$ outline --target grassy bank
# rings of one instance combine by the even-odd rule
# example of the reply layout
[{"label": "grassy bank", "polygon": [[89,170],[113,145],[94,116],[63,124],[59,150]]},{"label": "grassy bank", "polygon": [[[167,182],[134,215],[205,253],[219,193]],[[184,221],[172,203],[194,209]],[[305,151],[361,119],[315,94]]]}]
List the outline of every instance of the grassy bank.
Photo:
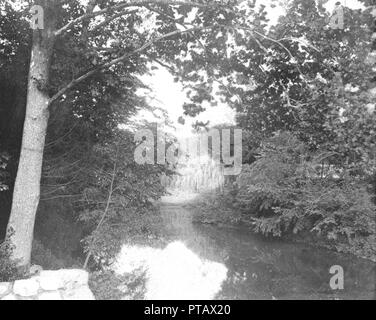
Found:
[{"label": "grassy bank", "polygon": [[[224,228],[248,228],[250,233],[260,234],[268,238],[278,238],[285,241],[291,241],[299,243],[304,243],[319,248],[323,248],[342,253],[347,253],[376,262],[376,239],[375,234],[364,237],[357,241],[349,241],[344,238],[331,239],[312,230],[302,230],[296,233],[292,231],[286,232],[279,236],[272,235],[271,233],[263,233],[259,226],[263,219],[262,217],[258,216],[257,212],[244,212],[239,206],[235,199],[233,193],[224,191],[224,193],[211,192],[207,192],[198,196],[195,200],[184,205],[194,212],[193,223],[208,224]],[[267,218],[263,222],[267,225]]]}]

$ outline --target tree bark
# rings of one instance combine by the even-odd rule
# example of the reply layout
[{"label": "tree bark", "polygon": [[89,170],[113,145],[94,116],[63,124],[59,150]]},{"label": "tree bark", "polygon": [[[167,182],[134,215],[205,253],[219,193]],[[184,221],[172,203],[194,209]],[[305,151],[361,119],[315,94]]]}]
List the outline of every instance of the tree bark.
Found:
[{"label": "tree bark", "polygon": [[26,113],[23,130],[22,143],[17,175],[14,189],[11,213],[8,224],[7,233],[14,247],[12,258],[17,261],[20,267],[28,267],[30,263],[35,217],[39,201],[40,193],[40,183],[42,170],[43,154],[49,116],[49,97],[47,91],[50,64],[55,38],[54,34],[55,30],[55,19],[53,7],[54,1],[44,1],[45,17],[44,30],[33,30],[33,39],[28,80],[28,87],[26,107]]}]

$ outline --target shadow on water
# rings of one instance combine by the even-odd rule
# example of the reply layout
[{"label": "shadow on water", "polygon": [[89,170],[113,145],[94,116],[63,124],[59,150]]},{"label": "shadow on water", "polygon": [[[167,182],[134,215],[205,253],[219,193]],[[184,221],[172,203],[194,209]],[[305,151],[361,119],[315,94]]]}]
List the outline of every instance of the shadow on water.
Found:
[{"label": "shadow on water", "polygon": [[[341,254],[322,249],[313,248],[307,245],[268,240],[251,234],[249,230],[220,228],[212,226],[193,224],[190,211],[181,206],[178,201],[165,201],[161,206],[161,212],[168,232],[171,238],[180,241],[201,258],[224,264],[228,268],[227,278],[216,297],[220,299],[375,299],[376,265],[370,261],[357,258],[353,256]],[[328,272],[332,265],[341,265],[344,270],[344,290],[332,290],[330,286],[330,279],[333,275]]]}]

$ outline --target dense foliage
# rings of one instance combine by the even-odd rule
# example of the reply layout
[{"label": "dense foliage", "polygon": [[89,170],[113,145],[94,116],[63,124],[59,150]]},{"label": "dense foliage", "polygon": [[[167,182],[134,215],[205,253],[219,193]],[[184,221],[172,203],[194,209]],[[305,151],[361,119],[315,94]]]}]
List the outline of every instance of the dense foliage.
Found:
[{"label": "dense foliage", "polygon": [[22,277],[22,273],[20,271],[17,267],[17,262],[12,260],[11,259],[11,255],[13,248],[9,240],[10,239],[5,239],[4,241],[0,242],[0,282],[6,282],[13,281]]},{"label": "dense foliage", "polygon": [[159,199],[165,192],[159,177],[166,171],[164,166],[150,165],[139,165],[135,162],[133,157],[135,145],[131,133],[121,133],[112,144],[107,143],[95,145],[93,149],[93,155],[90,163],[87,163],[83,173],[85,177],[86,184],[83,192],[83,197],[78,207],[80,211],[79,219],[83,222],[88,230],[94,230],[84,240],[88,252],[93,255],[96,261],[106,265],[118,250],[121,244],[138,234],[142,234],[146,237],[151,233],[148,227],[152,223],[144,223],[145,216],[150,218],[153,202]]},{"label": "dense foliage", "polygon": [[136,272],[122,276],[116,275],[113,271],[96,272],[92,273],[89,282],[90,287],[94,294],[97,300],[138,300],[143,299],[145,291],[145,278],[144,271],[141,270]]},{"label": "dense foliage", "polygon": [[[258,16],[260,20],[259,32],[266,35],[260,39],[235,37],[236,45],[241,48],[237,55],[228,60],[217,59],[218,65],[230,67],[234,71],[224,79],[221,73],[225,102],[237,109],[237,126],[243,129],[243,139],[244,163],[242,172],[235,184],[228,184],[224,193],[216,199],[207,198],[201,204],[209,206],[211,214],[201,214],[197,219],[206,222],[245,223],[258,233],[275,236],[305,235],[308,240],[313,235],[322,239],[338,250],[348,251],[375,259],[375,207],[376,139],[375,124],[376,120],[374,86],[373,56],[371,38],[374,13],[369,7],[357,10],[344,7],[345,19],[345,28],[334,30],[327,24],[331,14],[314,1],[288,1],[285,6],[286,13],[268,31],[262,14]],[[218,210],[223,214],[214,214],[212,210]],[[242,209],[243,215],[235,211]]]},{"label": "dense foliage", "polygon": [[251,207],[253,212],[252,219],[255,231],[266,235],[281,236],[288,234],[297,234],[303,232],[311,232],[337,242],[340,249],[341,243],[348,243],[354,252],[368,256],[376,255],[375,230],[376,207],[372,200],[372,196],[367,191],[367,184],[363,177],[337,165],[331,164],[330,158],[336,158],[337,154],[328,152],[309,152],[303,143],[290,134],[282,133],[263,142],[258,159],[251,165],[246,167],[238,178],[238,192],[236,196],[237,202],[246,213]]}]

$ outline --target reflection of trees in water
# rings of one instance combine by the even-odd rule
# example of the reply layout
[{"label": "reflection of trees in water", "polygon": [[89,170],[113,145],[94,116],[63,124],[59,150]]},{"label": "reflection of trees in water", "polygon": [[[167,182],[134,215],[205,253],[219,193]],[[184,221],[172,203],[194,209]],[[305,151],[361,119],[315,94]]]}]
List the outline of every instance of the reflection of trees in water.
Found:
[{"label": "reflection of trees in water", "polygon": [[[221,230],[206,226],[198,228],[200,233],[211,239],[210,244],[216,248],[213,252],[217,250],[226,252],[228,256],[224,262],[229,269],[228,278],[219,297],[224,298],[254,299],[265,298],[270,299],[274,297],[297,298],[301,295],[310,298],[356,298],[361,295],[368,299],[372,298],[375,287],[375,263],[349,256],[345,256],[325,250],[316,249],[296,244],[280,243],[273,241],[265,241],[240,231]],[[329,286],[330,275],[329,268],[336,264],[343,266],[345,271],[345,292],[334,292]]]},{"label": "reflection of trees in water", "polygon": [[[280,298],[293,299],[297,298],[310,299],[357,298],[362,297],[368,299],[373,298],[373,293],[375,289],[375,264],[369,261],[320,249],[316,249],[305,245],[267,240],[260,236],[255,236],[245,229],[221,229],[217,227],[192,224],[190,211],[177,204],[164,204],[161,208],[162,217],[172,239],[181,241],[200,258],[222,263],[228,268],[227,278],[216,298],[225,299],[265,299]],[[342,265],[345,272],[345,291],[341,292],[331,290],[329,286],[330,277],[329,270],[332,265]]]},{"label": "reflection of trees in water", "polygon": [[226,248],[219,248],[215,238],[210,237],[210,234],[201,233],[192,223],[191,215],[189,211],[179,206],[169,205],[161,206],[161,212],[166,229],[169,234],[169,238],[182,241],[192,250],[198,255],[203,258],[218,262],[224,262],[228,256]]}]

